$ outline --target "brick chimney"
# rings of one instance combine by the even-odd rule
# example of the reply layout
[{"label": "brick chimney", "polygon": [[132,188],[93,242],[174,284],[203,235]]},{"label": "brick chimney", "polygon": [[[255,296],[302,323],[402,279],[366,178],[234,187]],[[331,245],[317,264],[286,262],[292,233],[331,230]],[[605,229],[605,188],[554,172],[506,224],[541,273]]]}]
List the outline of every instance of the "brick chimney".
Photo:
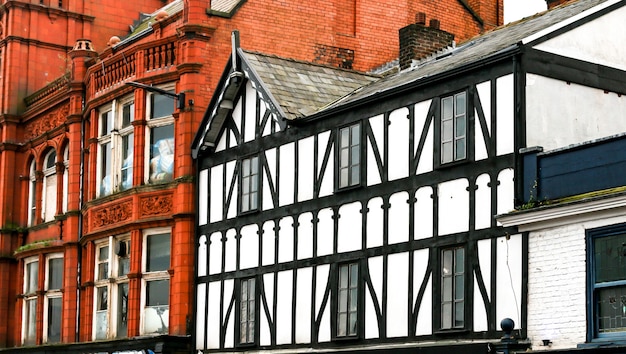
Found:
[{"label": "brick chimney", "polygon": [[423,59],[453,44],[454,35],[439,29],[440,23],[437,19],[431,19],[428,27],[425,26],[426,17],[424,13],[420,12],[416,14],[416,23],[407,26],[399,30],[399,41],[400,45],[399,60],[401,70],[405,69],[411,66],[413,60],[418,60]]},{"label": "brick chimney", "polygon": [[575,1],[573,0],[546,0],[547,5],[549,10],[555,7],[563,4],[568,2]]}]

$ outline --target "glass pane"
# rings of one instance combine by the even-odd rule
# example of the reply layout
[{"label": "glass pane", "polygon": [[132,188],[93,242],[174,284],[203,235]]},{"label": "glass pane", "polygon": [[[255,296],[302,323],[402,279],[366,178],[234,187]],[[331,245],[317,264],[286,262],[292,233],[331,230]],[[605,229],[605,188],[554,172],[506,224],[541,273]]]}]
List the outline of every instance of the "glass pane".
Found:
[{"label": "glass pane", "polygon": [[349,166],[350,161],[349,158],[349,148],[343,148],[345,149],[341,149],[340,161],[340,165],[341,167],[345,167]]},{"label": "glass pane", "polygon": [[48,312],[47,335],[47,343],[53,343],[60,342],[61,321],[62,313],[61,311],[62,307],[62,298],[50,298],[48,301]]},{"label": "glass pane", "polygon": [[347,311],[348,301],[348,291],[344,289],[340,290],[339,289],[338,300],[338,311],[341,312],[345,312]]},{"label": "glass pane", "polygon": [[443,251],[443,263],[442,274],[444,275],[448,275],[452,274],[453,270],[453,251],[451,250],[447,250]]},{"label": "glass pane", "polygon": [[251,174],[254,175],[258,174],[258,157],[255,157],[251,159]]},{"label": "glass pane", "polygon": [[460,300],[464,299],[464,279],[463,275],[458,275],[454,277],[455,281],[455,287],[454,291],[456,300]]},{"label": "glass pane", "polygon": [[460,115],[465,114],[466,108],[466,99],[465,101],[466,96],[464,92],[459,94],[455,95],[456,103],[456,115]]},{"label": "glass pane", "polygon": [[456,145],[455,150],[455,160],[464,159],[465,157],[465,138],[456,140],[455,145]]},{"label": "glass pane", "polygon": [[250,209],[256,209],[258,206],[258,194],[256,193],[252,193],[250,196]]},{"label": "glass pane", "polygon": [[150,144],[151,148],[150,157],[150,182],[163,182],[170,181],[173,175],[174,161],[174,125],[168,125],[166,126],[151,128]]},{"label": "glass pane", "polygon": [[455,118],[455,137],[461,137],[465,136],[465,124],[466,120],[464,115],[459,117]]},{"label": "glass pane", "polygon": [[337,336],[346,336],[347,334],[347,314],[345,313],[340,313],[339,315],[338,313],[337,326]]},{"label": "glass pane", "polygon": [[150,96],[152,105],[150,119],[171,116],[174,111],[174,99],[164,95],[160,94],[154,94]]},{"label": "glass pane", "polygon": [[38,266],[39,268],[38,262],[31,262],[27,264],[25,284],[26,284],[25,291],[26,294],[33,293],[38,290]]},{"label": "glass pane", "polygon": [[602,333],[621,332],[626,331],[626,286],[619,286],[617,287],[605,288],[597,290],[596,299],[598,312],[597,317],[598,329],[598,333]]},{"label": "glass pane", "polygon": [[348,287],[349,275],[349,270],[348,265],[341,265],[339,271],[339,285],[340,289],[345,289]]},{"label": "glass pane", "polygon": [[169,305],[169,279],[166,280],[150,281],[146,283],[146,291],[147,295],[146,302],[146,306],[154,306]]},{"label": "glass pane", "polygon": [[253,279],[249,279],[248,282],[248,288],[249,298],[250,300],[254,300],[255,298],[255,280]]},{"label": "glass pane", "polygon": [[355,146],[355,145],[358,146],[360,141],[360,124],[359,126],[358,124],[351,127],[351,131],[352,145]]},{"label": "glass pane", "polygon": [[441,320],[442,328],[452,328],[452,303],[445,303],[443,304],[442,305],[442,315]]},{"label": "glass pane", "polygon": [[357,331],[357,314],[355,313],[350,313],[349,316],[349,325],[348,323],[349,328],[348,335],[356,335]]},{"label": "glass pane", "polygon": [[442,139],[445,143],[446,142],[451,140],[453,136],[453,121],[451,120],[446,120],[442,122]]},{"label": "glass pane", "polygon": [[108,262],[106,262],[98,264],[98,280],[107,279],[108,277]]},{"label": "glass pane", "polygon": [[24,340],[25,344],[31,344],[31,345],[36,343],[36,315],[37,299],[30,299],[26,301],[26,311],[25,336]]},{"label": "glass pane", "polygon": [[246,159],[242,161],[242,175],[245,177],[250,175],[250,160],[248,159]]},{"label": "glass pane", "polygon": [[62,287],[63,262],[63,258],[53,258],[49,260],[48,288],[48,290],[55,289],[61,289]]},{"label": "glass pane", "polygon": [[251,208],[249,204],[249,199],[244,197],[243,199],[242,197],[242,212],[248,211],[252,209]]},{"label": "glass pane", "polygon": [[55,167],[56,159],[56,153],[53,149],[47,157],[46,164],[46,169]]},{"label": "glass pane", "polygon": [[102,136],[109,135],[113,128],[112,113],[113,112],[109,111],[102,114],[101,113],[100,125],[101,123],[100,136]]},{"label": "glass pane", "polygon": [[348,181],[348,177],[349,169],[347,168],[342,168],[340,171],[340,187],[344,187],[349,185]]},{"label": "glass pane", "polygon": [[252,176],[250,180],[250,191],[253,192],[257,192],[258,190],[258,174],[256,174]]},{"label": "glass pane", "polygon": [[358,145],[351,147],[351,162],[350,160],[351,165],[358,165],[360,161],[360,149]]},{"label": "glass pane", "polygon": [[121,187],[122,191],[132,187],[133,167],[133,142],[134,138],[133,134],[131,134],[122,137],[122,156],[121,181],[122,179]]},{"label": "glass pane", "polygon": [[459,248],[455,250],[455,273],[463,273],[464,271],[464,250],[463,248]]},{"label": "glass pane", "polygon": [[350,267],[350,287],[355,288],[357,287],[358,283],[358,264],[351,264]]},{"label": "glass pane", "polygon": [[357,299],[358,294],[357,293],[357,289],[351,289],[350,291],[350,295],[349,304],[350,302],[349,310],[350,312],[354,312],[357,311],[358,297]]},{"label": "glass pane", "polygon": [[443,278],[442,291],[442,297],[443,301],[452,301],[453,296],[452,280],[454,279],[450,276],[446,276]]},{"label": "glass pane", "polygon": [[350,134],[349,128],[344,128],[340,130],[340,148],[344,148],[349,146],[349,142]]},{"label": "glass pane", "polygon": [[110,194],[112,190],[111,171],[111,143],[103,143],[100,149],[101,157],[100,164],[101,162],[100,171],[101,178],[100,185],[100,195],[106,195]]},{"label": "glass pane", "polygon": [[248,335],[247,331],[248,327],[247,322],[241,322],[240,325],[240,343],[246,343],[248,342],[247,337],[248,339],[247,333]]},{"label": "glass pane", "polygon": [[456,302],[455,305],[455,322],[454,326],[457,327],[463,327],[464,325],[464,302]]},{"label": "glass pane", "polygon": [[118,285],[118,292],[117,315],[117,338],[127,337],[128,306],[128,283],[123,283]]},{"label": "glass pane", "polygon": [[360,169],[358,165],[351,168],[351,181],[350,185],[355,185],[359,183],[360,173]]},{"label": "glass pane", "polygon": [[164,271],[170,269],[170,235],[167,234],[148,235],[147,242],[148,251],[147,249],[147,263],[146,267],[148,272],[157,271]]},{"label": "glass pane", "polygon": [[250,187],[250,177],[245,177],[243,178],[242,179],[242,193],[245,195],[249,193]]},{"label": "glass pane", "polygon": [[96,339],[106,339],[107,337],[108,321],[107,311],[97,311],[96,314]]},{"label": "glass pane", "polygon": [[451,119],[453,115],[453,102],[451,97],[447,97],[447,98],[442,99],[442,118],[445,119]]},{"label": "glass pane", "polygon": [[97,299],[96,310],[98,311],[107,310],[108,308],[108,289],[105,285],[105,287],[98,287],[97,290]]},{"label": "glass pane", "polygon": [[128,103],[123,106],[122,119],[122,128],[129,126],[130,124],[134,119],[134,103],[133,102],[129,103]]},{"label": "glass pane", "polygon": [[619,234],[594,239],[594,249],[595,275],[597,283],[620,280],[626,279],[626,248],[626,234]]},{"label": "glass pane", "polygon": [[442,157],[442,163],[445,163],[453,161],[452,156],[452,142],[442,143],[442,153],[441,151]]}]

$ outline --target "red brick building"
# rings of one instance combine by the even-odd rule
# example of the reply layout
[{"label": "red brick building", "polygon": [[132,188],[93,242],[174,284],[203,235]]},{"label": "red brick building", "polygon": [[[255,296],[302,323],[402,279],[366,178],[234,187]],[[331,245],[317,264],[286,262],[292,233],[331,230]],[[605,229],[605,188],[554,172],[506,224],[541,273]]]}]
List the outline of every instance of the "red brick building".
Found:
[{"label": "red brick building", "polygon": [[[377,2],[365,4],[357,1],[193,0],[157,1],[3,0],[0,6],[0,348],[0,352],[63,352],[74,353],[149,350],[166,353],[190,352],[193,304],[195,204],[191,143],[231,50],[231,31],[239,30],[243,47],[287,57],[363,71],[381,68],[398,57],[398,29],[417,21],[439,20],[441,29],[454,34],[459,42],[502,23],[502,0]],[[153,86],[159,90],[127,85],[128,81]]]}]

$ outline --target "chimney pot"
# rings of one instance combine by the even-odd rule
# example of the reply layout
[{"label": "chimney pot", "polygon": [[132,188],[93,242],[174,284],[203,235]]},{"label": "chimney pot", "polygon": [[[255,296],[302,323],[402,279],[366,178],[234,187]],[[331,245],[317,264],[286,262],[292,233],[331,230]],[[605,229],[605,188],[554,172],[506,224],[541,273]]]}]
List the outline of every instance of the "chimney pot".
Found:
[{"label": "chimney pot", "polygon": [[416,24],[425,25],[426,21],[426,14],[423,12],[417,12],[415,18],[415,22]]},{"label": "chimney pot", "polygon": [[429,24],[429,28],[430,27],[434,29],[440,29],[440,21],[436,19],[431,19]]}]

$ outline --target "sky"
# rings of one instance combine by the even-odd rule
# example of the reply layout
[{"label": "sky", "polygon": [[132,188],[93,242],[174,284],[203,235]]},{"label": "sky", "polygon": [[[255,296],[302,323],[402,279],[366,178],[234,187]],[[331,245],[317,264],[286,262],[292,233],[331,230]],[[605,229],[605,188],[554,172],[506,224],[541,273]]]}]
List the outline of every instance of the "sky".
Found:
[{"label": "sky", "polygon": [[504,24],[535,14],[535,13],[544,11],[547,9],[546,0],[504,0]]}]

